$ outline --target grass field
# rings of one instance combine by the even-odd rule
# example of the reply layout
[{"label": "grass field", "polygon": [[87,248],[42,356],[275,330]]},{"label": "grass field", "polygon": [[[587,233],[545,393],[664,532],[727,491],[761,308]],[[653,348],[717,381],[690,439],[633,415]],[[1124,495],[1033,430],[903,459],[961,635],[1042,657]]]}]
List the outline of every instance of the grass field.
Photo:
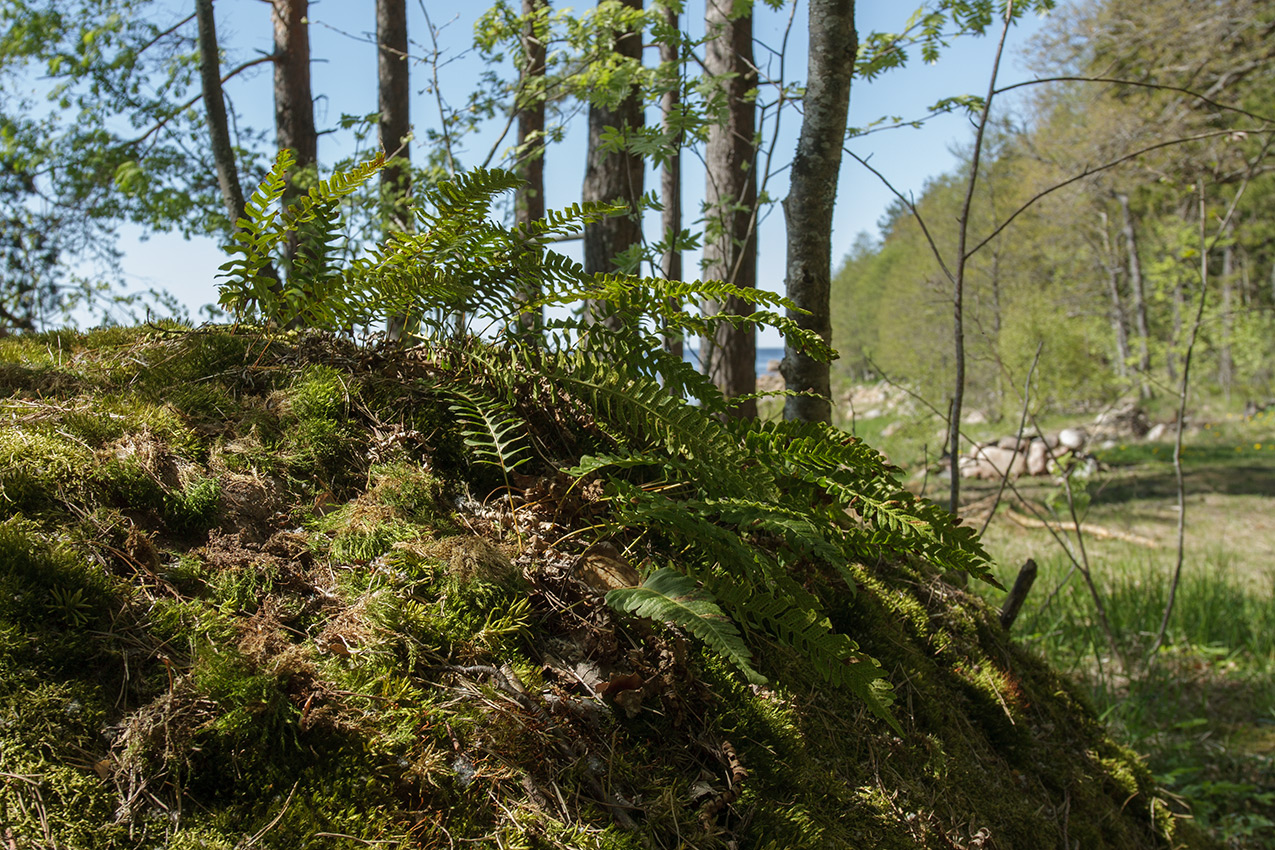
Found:
[{"label": "grass field", "polygon": [[[1153,771],[1228,848],[1275,848],[1275,417],[1264,415],[1246,421],[1234,416],[1187,433],[1183,455],[1186,518],[1181,581],[1168,627],[1166,644],[1153,659],[1146,655],[1162,618],[1177,557],[1178,507],[1172,443],[1118,445],[1099,452],[1100,471],[1073,486],[1076,515],[1086,532],[1078,539],[1062,487],[1055,480],[1023,480],[1005,492],[983,538],[1007,587],[1028,556],[1039,564],[1038,579],[1014,629],[1015,635],[1087,685],[1097,709],[1128,742],[1145,754]],[[1113,651],[1097,619],[1095,600],[1075,562],[1086,564],[1107,614],[1118,652]],[[984,482],[966,487],[963,502],[985,516],[997,486]],[[1058,523],[1053,532],[1039,526],[1041,518]],[[994,591],[987,597],[998,606],[1002,595]]]}]

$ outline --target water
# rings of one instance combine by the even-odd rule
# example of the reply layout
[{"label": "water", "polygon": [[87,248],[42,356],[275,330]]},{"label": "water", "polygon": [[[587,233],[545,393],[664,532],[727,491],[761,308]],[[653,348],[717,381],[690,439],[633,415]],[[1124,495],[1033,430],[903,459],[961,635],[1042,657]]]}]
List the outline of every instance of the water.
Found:
[{"label": "water", "polygon": [[[784,355],[784,347],[757,347],[755,366],[758,375],[766,374],[771,361],[781,361]],[[698,349],[687,346],[684,350],[685,359],[699,367],[700,363]]]}]

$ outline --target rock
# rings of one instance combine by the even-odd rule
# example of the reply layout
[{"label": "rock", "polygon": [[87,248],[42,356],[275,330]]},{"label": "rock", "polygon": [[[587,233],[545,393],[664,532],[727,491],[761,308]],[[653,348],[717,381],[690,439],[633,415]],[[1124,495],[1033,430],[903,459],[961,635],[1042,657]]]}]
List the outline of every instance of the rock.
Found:
[{"label": "rock", "polygon": [[1129,402],[1122,406],[1099,414],[1094,423],[1101,426],[1100,430],[1106,435],[1117,439],[1123,436],[1141,437],[1147,433],[1150,427],[1150,423],[1146,413],[1136,402]]},{"label": "rock", "polygon": [[967,412],[964,416],[964,422],[967,424],[985,424],[987,421],[987,416],[983,411],[975,409]]},{"label": "rock", "polygon": [[1059,435],[1055,434],[1047,434],[1042,438],[1049,449],[1057,449],[1060,445]]},{"label": "rock", "polygon": [[1028,447],[1031,441],[1027,438],[1021,438],[1014,436],[1004,436],[995,444],[999,447],[1016,451],[1025,451]]},{"label": "rock", "polygon": [[1161,422],[1154,425],[1146,433],[1144,439],[1149,442],[1156,442],[1164,439],[1173,431],[1173,426],[1169,423],[1165,423]]},{"label": "rock", "polygon": [[1020,477],[1026,470],[1026,456],[1022,453],[997,446],[978,448],[974,453],[974,459],[982,465],[987,465],[977,477],[983,477],[992,479],[1000,477],[1008,470],[1010,478]]},{"label": "rock", "polygon": [[902,420],[895,420],[884,427],[880,433],[881,438],[888,438],[893,436],[903,429],[904,426]]},{"label": "rock", "polygon": [[777,359],[771,359],[767,361],[766,369],[768,373],[779,374],[781,364],[781,360]]},{"label": "rock", "polygon": [[1036,439],[1031,442],[1026,455],[1026,470],[1028,475],[1035,476],[1042,476],[1048,473],[1049,459],[1049,448],[1044,440]]},{"label": "rock", "polygon": [[1065,428],[1059,432],[1058,439],[1061,446],[1074,452],[1083,449],[1087,441],[1088,437],[1087,432],[1081,428]]}]

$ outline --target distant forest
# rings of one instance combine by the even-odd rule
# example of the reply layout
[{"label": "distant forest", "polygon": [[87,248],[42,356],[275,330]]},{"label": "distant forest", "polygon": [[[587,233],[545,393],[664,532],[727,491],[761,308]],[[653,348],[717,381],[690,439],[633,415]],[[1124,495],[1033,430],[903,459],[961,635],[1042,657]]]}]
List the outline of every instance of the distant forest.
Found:
[{"label": "distant forest", "polygon": [[[1146,398],[1173,396],[1204,291],[1191,384],[1240,405],[1269,400],[1275,379],[1275,184],[1268,131],[1275,113],[1275,6],[1256,0],[1188,4],[1175,0],[1104,0],[1059,8],[1030,48],[1036,76],[1054,81],[1029,88],[1016,116],[998,119],[985,139],[970,221],[968,249],[981,245],[967,265],[964,304],[968,362],[966,407],[997,414],[1022,403],[1012,387],[1022,385],[1039,343],[1043,346],[1036,374],[1041,402],[1075,409],[1135,392]],[[931,180],[916,202],[900,197],[880,222],[880,238],[862,234],[833,281],[834,344],[843,357],[834,366],[842,381],[881,377],[908,383],[937,405],[952,392],[952,286],[944,268],[956,252],[957,222],[970,175],[967,154],[965,168]]]}]

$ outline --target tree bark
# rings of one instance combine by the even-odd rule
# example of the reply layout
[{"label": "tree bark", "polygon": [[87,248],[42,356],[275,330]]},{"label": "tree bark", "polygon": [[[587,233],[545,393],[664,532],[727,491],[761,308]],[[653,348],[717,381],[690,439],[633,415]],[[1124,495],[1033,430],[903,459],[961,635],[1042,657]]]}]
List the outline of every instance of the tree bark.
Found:
[{"label": "tree bark", "polygon": [[[705,154],[706,176],[705,201],[710,219],[710,230],[717,233],[706,239],[703,256],[705,278],[726,281],[744,289],[756,287],[756,257],[755,220],[758,193],[755,176],[755,103],[748,93],[757,83],[753,59],[751,10],[735,17],[732,0],[707,0],[705,16],[705,69],[725,99],[721,116],[710,128]],[[756,330],[723,325],[702,345],[701,358],[710,377],[728,398],[756,392]],[[706,316],[719,313],[750,315],[754,305],[733,295],[724,302],[707,301],[701,306]],[[732,416],[751,419],[758,414],[755,400],[732,407]]]},{"label": "tree bark", "polygon": [[388,161],[380,176],[383,222],[387,229],[407,229],[410,225],[407,204],[411,187],[410,149],[410,71],[408,61],[408,48],[406,0],[376,0],[376,17],[378,52],[378,69],[379,141]]},{"label": "tree bark", "polygon": [[[681,134],[674,132],[673,125],[680,107],[680,89],[675,85],[662,94],[661,103],[664,129],[675,149],[665,163],[661,174],[662,230],[669,245],[661,258],[661,274],[667,280],[681,280],[683,276],[683,257],[677,242],[682,229],[681,168]],[[675,43],[661,43],[660,48],[660,62],[678,69],[681,59],[679,45]],[[664,349],[679,359],[683,357],[683,340],[681,332],[665,332]],[[679,14],[675,5],[664,8],[665,23],[671,31],[679,31]],[[681,310],[680,301],[669,304],[673,310]]]},{"label": "tree bark", "polygon": [[1139,355],[1138,368],[1141,378],[1142,396],[1150,397],[1150,386],[1148,379],[1150,370],[1149,333],[1145,292],[1135,225],[1131,214],[1128,195],[1119,192],[1116,197],[1120,205],[1122,214],[1122,229],[1126,244],[1131,294],[1134,300],[1133,309]]},{"label": "tree bark", "polygon": [[1104,269],[1106,273],[1109,294],[1112,305],[1111,321],[1116,345],[1116,371],[1119,378],[1127,379],[1130,354],[1128,335],[1128,321],[1121,292],[1120,281],[1121,270],[1111,243],[1108,217],[1105,212],[1100,212],[1102,243],[1104,255]]},{"label": "tree bark", "polygon": [[[408,62],[406,0],[376,0],[376,30],[378,49],[378,67],[379,143],[388,160],[380,176],[380,198],[382,226],[386,232],[411,230],[413,224],[409,209],[411,186],[410,148],[410,68]],[[387,318],[387,338],[397,341],[401,339],[413,323],[412,317],[405,315],[392,315]]]},{"label": "tree bark", "polygon": [[219,188],[228,216],[232,233],[236,228],[236,222],[244,215],[245,199],[238,175],[236,159],[229,131],[228,122],[220,76],[219,51],[212,0],[195,0],[203,102],[210,135],[210,146],[216,168]]},{"label": "tree bark", "polygon": [[[310,51],[308,35],[308,0],[271,0],[275,46],[274,61],[274,86],[276,141],[278,149],[292,149],[296,162],[293,172],[288,175],[283,198],[284,205],[291,203],[302,191],[296,175],[317,167],[317,133],[314,121],[310,74]],[[299,235],[290,233],[286,246],[287,265],[290,271],[299,246]]]},{"label": "tree bark", "polygon": [[[523,62],[516,106],[518,113],[517,161],[516,168],[524,182],[517,191],[515,199],[515,222],[523,226],[544,217],[545,100],[543,88],[546,71],[547,54],[541,19],[548,9],[547,0],[522,0],[523,28],[522,38]],[[543,325],[543,316],[539,312],[521,314],[519,324],[524,330],[535,331]],[[521,297],[528,303],[541,295],[538,286],[522,289]]]},{"label": "tree bark", "polygon": [[[789,193],[783,204],[787,234],[787,267],[786,294],[802,312],[789,310],[789,317],[801,327],[819,334],[827,342],[831,342],[830,298],[832,221],[858,41],[854,18],[854,0],[810,0],[809,19],[808,84],[803,102],[803,118],[795,157],[792,162]],[[788,344],[781,368],[787,390],[802,393],[785,399],[785,418],[790,420],[831,422],[830,366],[810,357]]]},{"label": "tree bark", "polygon": [[[584,227],[584,269],[589,274],[615,272],[617,256],[641,241],[640,203],[644,185],[644,164],[641,157],[628,151],[606,152],[600,146],[603,129],[612,127],[624,132],[644,126],[644,115],[639,87],[635,84],[625,98],[614,107],[600,101],[590,104],[588,120],[589,131],[586,171],[582,195],[585,202],[625,202],[629,208],[629,213],[614,216]],[[641,32],[626,32],[614,39],[614,50],[619,56],[641,62]],[[586,305],[586,314],[591,320],[604,322],[608,326],[617,327],[621,320],[613,316],[605,303],[591,302]],[[622,4],[634,9],[642,9],[642,0],[619,0]]]}]

